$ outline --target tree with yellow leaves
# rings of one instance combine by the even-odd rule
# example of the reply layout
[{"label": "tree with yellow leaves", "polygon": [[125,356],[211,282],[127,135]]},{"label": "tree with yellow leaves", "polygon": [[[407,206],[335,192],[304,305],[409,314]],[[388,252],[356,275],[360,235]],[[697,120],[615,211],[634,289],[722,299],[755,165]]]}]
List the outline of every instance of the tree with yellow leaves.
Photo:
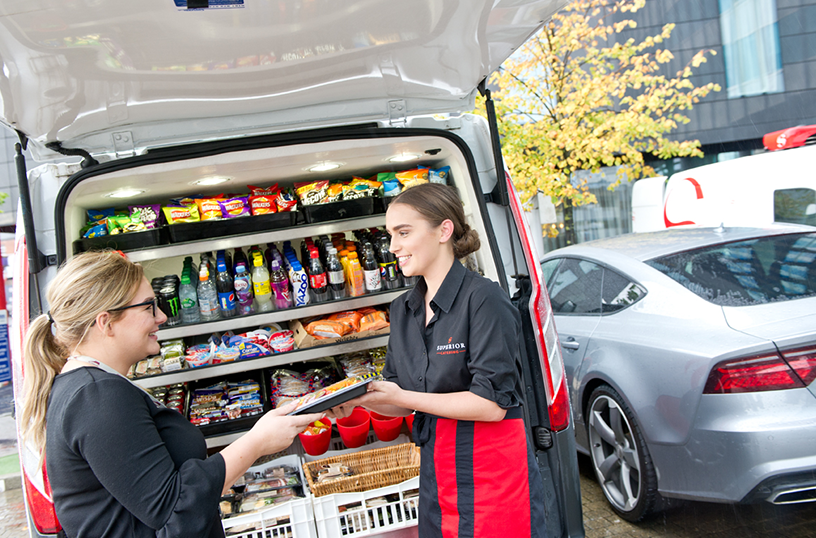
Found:
[{"label": "tree with yellow leaves", "polygon": [[671,34],[675,24],[665,24],[660,34],[647,37],[641,42],[619,38],[622,31],[636,27],[635,21],[621,18],[642,8],[647,0],[574,0],[504,63],[490,80],[500,88],[495,94],[496,110],[506,163],[523,201],[540,191],[564,207],[568,245],[575,242],[571,223],[572,207],[596,201],[584,184],[573,185],[573,173],[579,170],[597,171],[604,166],[619,166],[617,182],[644,177],[654,173],[644,162],[644,154],[665,158],[680,156],[702,156],[699,141],[673,141],[665,136],[679,125],[690,121],[682,114],[711,91],[719,91],[719,86],[711,83],[696,88],[690,80],[692,69],[706,61],[706,54],[715,52],[702,50],[672,79],[661,73],[673,56],[662,44]]}]

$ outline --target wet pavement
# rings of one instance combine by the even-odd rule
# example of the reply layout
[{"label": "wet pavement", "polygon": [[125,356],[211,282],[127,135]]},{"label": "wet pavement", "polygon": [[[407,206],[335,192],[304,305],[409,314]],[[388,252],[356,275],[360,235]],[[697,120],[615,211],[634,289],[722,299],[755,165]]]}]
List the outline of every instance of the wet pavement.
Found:
[{"label": "wet pavement", "polygon": [[776,506],[766,503],[747,505],[733,505],[693,502],[686,502],[675,508],[637,524],[629,523],[621,519],[612,511],[595,479],[590,458],[579,454],[579,462],[584,523],[587,538],[620,537],[645,538],[657,537],[678,538],[811,538],[816,537],[816,503],[782,506]]}]

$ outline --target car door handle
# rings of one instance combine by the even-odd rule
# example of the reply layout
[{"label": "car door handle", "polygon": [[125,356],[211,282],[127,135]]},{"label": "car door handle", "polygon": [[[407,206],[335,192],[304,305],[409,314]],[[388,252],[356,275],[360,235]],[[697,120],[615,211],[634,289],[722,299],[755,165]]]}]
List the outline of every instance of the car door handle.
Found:
[{"label": "car door handle", "polygon": [[580,346],[580,343],[576,341],[573,337],[568,337],[566,342],[561,342],[562,348],[573,350],[577,350]]}]

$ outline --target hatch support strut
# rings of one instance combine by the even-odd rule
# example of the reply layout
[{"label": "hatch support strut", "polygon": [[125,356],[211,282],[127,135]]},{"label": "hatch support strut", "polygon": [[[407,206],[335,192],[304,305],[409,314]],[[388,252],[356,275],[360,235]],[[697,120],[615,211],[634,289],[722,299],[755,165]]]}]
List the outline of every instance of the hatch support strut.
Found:
[{"label": "hatch support strut", "polygon": [[514,241],[511,231],[513,226],[506,175],[503,159],[494,102],[491,97],[491,92],[486,87],[486,79],[483,79],[478,86],[479,93],[485,98],[485,105],[491,139],[494,160],[496,171],[497,182],[492,191],[486,195],[487,201],[499,204],[504,207],[507,219],[507,226],[514,269],[514,277],[518,278],[519,274]]},{"label": "hatch support strut", "polygon": [[47,264],[46,257],[38,250],[32,208],[25,157],[22,152],[28,140],[24,134],[18,132],[20,142],[15,144],[15,160],[20,203],[21,208],[28,260],[29,273],[35,277],[34,285],[39,311],[31,311],[31,315],[35,317],[42,312],[42,303],[39,286],[36,276]]}]

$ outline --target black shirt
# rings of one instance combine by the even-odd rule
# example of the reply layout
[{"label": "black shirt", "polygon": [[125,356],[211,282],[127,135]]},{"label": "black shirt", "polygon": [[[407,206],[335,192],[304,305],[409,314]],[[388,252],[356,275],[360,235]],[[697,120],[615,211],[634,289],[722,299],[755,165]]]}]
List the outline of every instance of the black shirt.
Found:
[{"label": "black shirt", "polygon": [[91,367],[82,367],[57,376],[53,384],[46,417],[46,464],[58,519],[69,537],[224,537],[217,508],[225,478],[225,463],[220,454],[207,458],[205,441],[201,433],[177,411],[157,406],[146,393],[122,377]]},{"label": "black shirt", "polygon": [[387,380],[396,382],[405,390],[434,393],[446,393],[468,391],[494,402],[504,409],[520,406],[522,397],[520,359],[518,343],[520,323],[518,311],[498,284],[467,269],[459,261],[455,261],[430,304],[434,315],[426,328],[424,296],[428,288],[423,277],[413,290],[392,301],[390,312],[391,330],[383,375]]}]

